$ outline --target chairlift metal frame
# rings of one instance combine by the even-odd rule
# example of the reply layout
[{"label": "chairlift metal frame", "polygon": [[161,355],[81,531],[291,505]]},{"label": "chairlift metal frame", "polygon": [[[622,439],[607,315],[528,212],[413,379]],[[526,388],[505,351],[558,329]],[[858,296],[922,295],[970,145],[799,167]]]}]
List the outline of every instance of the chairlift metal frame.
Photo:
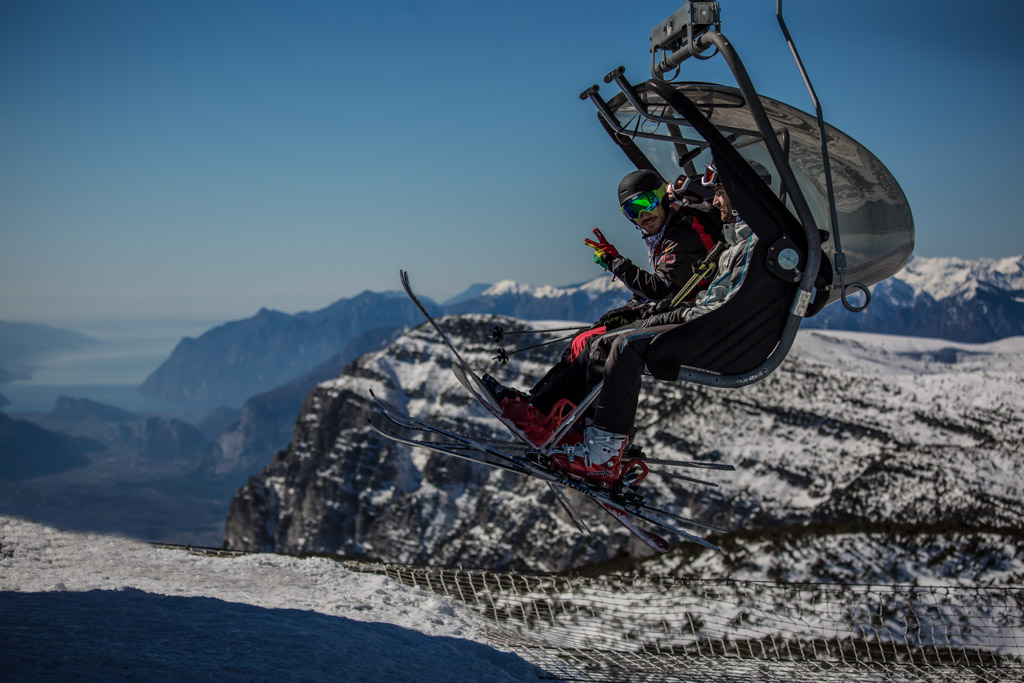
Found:
[{"label": "chairlift metal frame", "polygon": [[[651,62],[653,79],[645,83],[678,113],[685,106],[679,103],[680,96],[670,85],[664,74],[679,67],[683,61],[713,48],[724,58],[755,121],[760,136],[779,173],[782,186],[789,197],[803,230],[806,248],[800,279],[781,338],[775,348],[759,366],[747,372],[734,375],[723,375],[696,368],[681,367],[678,379],[701,385],[736,388],[759,381],[779,367],[788,354],[812,298],[821,263],[821,234],[788,160],[788,151],[779,142],[779,136],[786,140],[785,132],[774,129],[747,72],[734,47],[720,31],[720,10],[718,2],[688,2],[680,10],[656,27],[651,36]],[[605,129],[638,168],[656,170],[646,156],[631,142],[634,137],[673,143],[690,155],[686,145],[692,145],[697,153],[710,146],[706,140],[690,139],[677,135],[640,131],[640,119],[668,127],[691,126],[689,119],[651,113],[625,75],[625,67],[619,67],[603,77],[605,84],[614,83],[639,115],[636,130],[625,130],[596,84],[581,92],[580,99],[593,102]],[[671,52],[664,60],[656,61],[657,51]],[[781,0],[778,0],[777,11],[781,23]],[[748,132],[721,130],[723,134]],[[736,148],[734,136],[730,143]]]}]

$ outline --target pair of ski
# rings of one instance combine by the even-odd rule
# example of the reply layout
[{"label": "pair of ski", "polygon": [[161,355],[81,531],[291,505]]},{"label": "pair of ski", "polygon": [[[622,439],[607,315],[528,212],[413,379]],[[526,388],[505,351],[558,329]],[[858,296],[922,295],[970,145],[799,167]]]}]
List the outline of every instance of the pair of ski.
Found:
[{"label": "pair of ski", "polygon": [[[671,520],[716,531],[721,529],[647,505],[636,495],[621,497],[606,489],[598,488],[548,465],[546,454],[553,445],[558,442],[578,416],[570,415],[563,423],[564,429],[559,430],[538,450],[510,420],[502,415],[501,408],[412,290],[406,271],[399,271],[403,288],[454,356],[453,373],[466,390],[516,437],[516,442],[476,439],[423,421],[401,412],[374,396],[388,424],[369,422],[372,429],[390,440],[481,463],[493,467],[537,478],[546,482],[563,508],[581,531],[586,534],[591,533],[585,522],[561,489],[569,488],[587,496],[639,539],[657,552],[664,553],[670,548],[669,542],[658,534],[637,525],[633,518],[640,519],[712,550],[719,549],[701,537],[679,528]],[[727,469],[732,467],[712,464],[656,461],[648,463]],[[391,426],[430,435],[432,441],[420,440],[399,434]],[[670,476],[706,484],[714,484],[679,475]]]}]

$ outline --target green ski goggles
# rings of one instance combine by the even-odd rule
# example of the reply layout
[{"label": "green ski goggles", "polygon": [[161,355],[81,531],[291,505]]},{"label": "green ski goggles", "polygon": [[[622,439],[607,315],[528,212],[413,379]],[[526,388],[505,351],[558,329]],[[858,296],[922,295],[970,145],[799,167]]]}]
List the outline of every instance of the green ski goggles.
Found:
[{"label": "green ski goggles", "polygon": [[665,195],[665,189],[643,192],[629,199],[622,203],[621,208],[624,215],[631,220],[635,220],[639,218],[642,213],[655,211],[657,209]]}]

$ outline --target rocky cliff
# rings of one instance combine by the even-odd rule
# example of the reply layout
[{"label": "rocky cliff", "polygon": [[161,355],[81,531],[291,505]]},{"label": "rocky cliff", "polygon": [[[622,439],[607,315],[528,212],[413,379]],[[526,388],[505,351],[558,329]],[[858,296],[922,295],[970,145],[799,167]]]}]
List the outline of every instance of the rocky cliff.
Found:
[{"label": "rocky cliff", "polygon": [[[783,367],[761,383],[738,390],[717,390],[652,380],[646,382],[637,421],[638,441],[650,457],[725,462],[736,465],[737,473],[699,473],[718,486],[700,486],[652,473],[645,485],[653,504],[735,531],[805,524],[855,524],[872,529],[891,524],[949,524],[964,528],[1011,528],[1024,521],[1023,398],[1019,370],[1024,341],[1017,337],[985,346],[853,333],[804,331]],[[383,351],[362,356],[337,379],[317,386],[302,406],[291,444],[233,498],[224,543],[233,548],[371,556],[389,561],[558,571],[616,557],[643,554],[645,550],[585,501],[579,503],[596,534],[582,538],[543,485],[517,476],[381,440],[365,424],[375,411],[369,391],[418,417],[482,435],[504,437],[500,428],[451,376],[448,352],[423,325],[407,333]],[[487,316],[467,315],[442,320],[472,366],[524,387],[543,374],[559,345],[537,349],[496,371],[487,337],[496,321],[513,330],[524,323]]]}]

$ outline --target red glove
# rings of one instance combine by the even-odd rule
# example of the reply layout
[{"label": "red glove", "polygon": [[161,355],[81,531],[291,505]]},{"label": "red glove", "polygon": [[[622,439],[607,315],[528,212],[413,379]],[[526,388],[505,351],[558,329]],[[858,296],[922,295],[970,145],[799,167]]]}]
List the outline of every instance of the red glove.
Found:
[{"label": "red glove", "polygon": [[594,258],[594,262],[609,270],[613,260],[622,257],[614,246],[608,242],[597,227],[593,231],[599,242],[589,239],[585,239],[585,244],[595,250]]}]

